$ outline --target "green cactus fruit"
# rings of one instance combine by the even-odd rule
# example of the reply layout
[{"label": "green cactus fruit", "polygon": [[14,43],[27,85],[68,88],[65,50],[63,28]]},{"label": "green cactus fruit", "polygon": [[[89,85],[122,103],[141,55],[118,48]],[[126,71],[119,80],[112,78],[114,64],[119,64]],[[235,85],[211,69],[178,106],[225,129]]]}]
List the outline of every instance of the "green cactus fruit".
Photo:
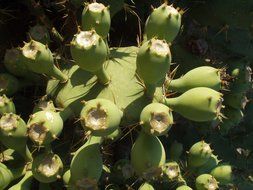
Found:
[{"label": "green cactus fruit", "polygon": [[175,190],[191,190],[193,189],[188,186],[184,185],[179,187]]},{"label": "green cactus fruit", "polygon": [[117,128],[115,131],[108,135],[104,137],[106,141],[107,140],[111,140],[113,142],[117,141],[122,135],[122,131],[121,128]]},{"label": "green cactus fruit", "polygon": [[224,110],[224,114],[225,118],[220,122],[219,126],[221,134],[225,135],[228,134],[229,130],[233,127],[237,126],[243,119],[244,115],[242,111],[243,110],[231,108],[228,106],[226,106]]},{"label": "green cactus fruit", "polygon": [[176,141],[174,141],[170,147],[169,151],[170,159],[174,161],[178,161],[183,152],[183,144],[179,143]]},{"label": "green cactus fruit", "polygon": [[162,167],[162,171],[165,178],[167,178],[167,180],[172,181],[173,181],[177,180],[180,176],[180,168],[177,162],[169,162],[165,163]]},{"label": "green cactus fruit", "polygon": [[[86,101],[97,98],[102,98],[110,100],[113,102],[124,112],[121,125],[127,126],[139,121],[139,117],[142,110],[146,105],[150,103],[150,99],[148,99],[145,93],[144,86],[140,84],[140,82],[136,74],[136,57],[138,48],[133,46],[132,47],[116,48],[112,48],[110,52],[110,58],[107,65],[106,70],[109,74],[111,78],[110,83],[106,86],[96,82],[97,78],[90,73],[80,68],[77,65],[65,64],[68,65],[66,72],[70,78],[67,83],[58,85],[55,81],[51,80],[48,84],[47,92],[48,96],[53,98],[56,106],[59,108],[68,108],[78,117],[83,106],[79,106],[81,101],[86,100]],[[156,89],[154,96],[154,101],[159,102],[163,99],[162,84],[159,84]]]},{"label": "green cactus fruit", "polygon": [[7,190],[30,190],[32,185],[33,179],[33,173],[31,171],[27,171],[23,178],[16,184]]},{"label": "green cactus fruit", "polygon": [[3,144],[7,147],[15,150],[27,159],[32,160],[31,154],[26,145],[27,139],[27,127],[25,122],[19,116],[12,113],[6,113],[1,117],[0,122],[0,136],[2,144]]},{"label": "green cactus fruit", "polygon": [[99,99],[94,99],[87,102],[85,104],[80,114],[80,117],[81,123],[84,129],[89,132],[90,131],[93,136],[105,136],[109,135],[115,131],[119,126],[121,120],[122,114],[121,110],[112,102],[109,100],[103,99],[97,98]]},{"label": "green cactus fruit", "polygon": [[176,37],[179,32],[181,25],[181,14],[172,6],[170,6],[165,3],[159,7],[153,10],[153,11],[146,21],[145,30],[145,34],[147,35],[147,39],[150,39],[154,37],[157,37],[158,39],[165,40],[168,42],[172,42]]},{"label": "green cactus fruit", "polygon": [[29,33],[29,37],[34,40],[35,40],[44,44],[49,44],[50,42],[50,36],[48,31],[46,27],[42,25],[38,24],[36,24],[36,25],[30,28]]},{"label": "green cactus fruit", "polygon": [[0,95],[7,94],[5,95],[10,96],[14,94],[18,91],[19,87],[19,83],[18,79],[11,75],[7,73],[0,73]]},{"label": "green cactus fruit", "polygon": [[63,172],[63,164],[60,157],[56,154],[52,153],[44,153],[35,157],[32,164],[32,171],[34,178],[43,183],[50,183],[55,181],[60,178]]},{"label": "green cactus fruit", "polygon": [[119,160],[113,165],[112,170],[111,172],[113,177],[117,179],[115,181],[119,184],[121,181],[123,185],[124,183],[127,179],[128,179],[132,178],[134,175],[134,170],[132,166],[130,161],[126,159],[121,159]]},{"label": "green cactus fruit", "polygon": [[246,105],[248,102],[248,100],[245,93],[244,92],[242,93],[236,93],[230,92],[232,93],[225,94],[224,97],[224,104],[236,109],[244,109]]},{"label": "green cactus fruit", "polygon": [[42,99],[34,106],[33,110],[33,114],[34,113],[41,111],[51,111],[56,112],[56,109],[52,100],[46,101],[48,100]]},{"label": "green cactus fruit", "polygon": [[146,88],[146,93],[149,97],[153,97],[155,89],[158,83],[165,79],[166,74],[170,67],[171,59],[171,55],[169,45],[164,41],[153,38],[152,39],[144,43],[139,49],[136,60],[136,72],[138,76],[142,79],[145,84]]},{"label": "green cactus fruit", "polygon": [[70,170],[67,170],[63,175],[62,179],[63,179],[64,184],[66,187],[69,183],[71,177]]},{"label": "green cactus fruit", "polygon": [[191,167],[199,167],[203,165],[208,161],[212,154],[212,151],[209,145],[203,141],[198,141],[200,142],[195,143],[190,149],[188,153],[188,165]]},{"label": "green cactus fruit", "polygon": [[233,179],[233,174],[231,165],[225,164],[221,164],[223,165],[220,165],[213,169],[210,173],[219,183],[219,184],[224,185],[228,185],[226,184],[232,183]]},{"label": "green cactus fruit", "polygon": [[97,183],[102,173],[103,167],[102,154],[101,156],[100,149],[100,145],[102,141],[101,137],[97,137],[91,136],[84,145],[79,148],[75,153],[70,166],[70,176],[71,174],[69,186],[72,187],[70,188],[76,190],[83,189],[97,189]]},{"label": "green cactus fruit", "polygon": [[163,104],[157,103],[150,103],[152,104],[148,104],[142,111],[140,117],[140,122],[142,126],[143,131],[149,134],[157,136],[164,135],[168,132],[171,127],[171,126],[173,123],[173,118],[172,114],[171,109]]},{"label": "green cactus fruit", "polygon": [[99,81],[103,84],[108,84],[110,80],[108,75],[106,71],[105,72],[104,64],[108,56],[108,48],[103,39],[97,34],[95,30],[91,30],[89,31],[82,31],[75,35],[71,43],[71,47],[70,48],[72,57],[77,65],[82,69],[83,69],[96,75],[97,76]]},{"label": "green cactus fruit", "polygon": [[110,184],[106,186],[105,189],[106,190],[120,190],[121,189],[118,185],[114,184]]},{"label": "green cactus fruit", "polygon": [[153,186],[149,183],[146,182],[142,184],[138,189],[139,190],[155,190]]},{"label": "green cactus fruit", "polygon": [[49,48],[45,45],[41,43],[34,40],[32,40],[28,43],[25,43],[25,44],[22,49],[22,53],[24,61],[27,66],[28,69],[36,73],[49,75],[50,76],[59,80],[63,83],[67,81],[68,77],[59,70],[54,64],[54,60],[53,55]]},{"label": "green cactus fruit", "polygon": [[131,163],[137,175],[142,176],[145,178],[151,178],[153,177],[161,174],[160,167],[164,164],[165,164],[166,157],[164,148],[158,137],[141,132],[135,142],[132,148],[131,153]]},{"label": "green cactus fruit", "polygon": [[26,165],[25,167],[15,168],[16,169],[8,167],[5,165],[1,163],[0,164],[0,190],[4,190],[12,181],[22,176],[26,173]]},{"label": "green cactus fruit", "polygon": [[213,153],[209,158],[207,162],[203,165],[198,168],[196,173],[199,175],[207,173],[210,173],[212,169],[216,167],[219,163],[221,161],[217,159],[219,158],[215,155]]},{"label": "green cactus fruit", "polygon": [[230,74],[234,79],[234,80],[230,86],[230,91],[240,93],[248,91],[251,87],[252,83],[252,79],[251,74],[252,76],[252,70],[250,66],[249,67],[249,63],[244,60],[240,60],[232,63],[229,65]]},{"label": "green cactus fruit", "polygon": [[102,3],[98,3],[94,2],[95,3],[87,4],[82,13],[82,30],[86,31],[90,30],[94,30],[96,31],[98,35],[103,36],[101,37],[106,38],[108,34],[110,29],[111,21],[109,7],[105,7]]},{"label": "green cactus fruit", "polygon": [[214,177],[212,175],[208,174],[203,174],[201,175],[196,178],[195,187],[196,185],[196,190],[214,190],[218,189],[218,183]]},{"label": "green cactus fruit", "polygon": [[190,120],[199,122],[210,121],[217,119],[221,119],[222,115],[220,111],[223,106],[222,105],[223,97],[222,99],[222,94],[212,89],[204,87],[198,87],[189,90],[184,93],[180,96],[175,98],[166,98],[164,103],[168,106],[174,111],[179,113],[180,114],[184,117]]},{"label": "green cactus fruit", "polygon": [[31,140],[36,144],[40,146],[46,146],[56,139],[57,139],[61,132],[63,128],[63,123],[62,119],[58,113],[50,111],[39,111],[30,116],[30,118],[27,124],[29,131],[28,129],[28,134]]},{"label": "green cactus fruit", "polygon": [[22,60],[22,53],[20,49],[18,48],[7,49],[4,58],[4,64],[7,70],[12,74],[16,76],[25,77],[23,76],[29,75],[29,72],[26,65]]},{"label": "green cactus fruit", "polygon": [[[191,70],[188,72],[182,77],[178,79],[170,80],[166,81],[166,85],[169,90],[180,92],[184,92],[193,88],[200,87],[207,87],[212,89],[218,91],[224,88],[225,87],[227,82],[223,79],[226,75],[226,73],[224,69],[217,69],[213,67],[207,66],[202,66]],[[206,78],[205,79],[205,80],[202,79]]]},{"label": "green cactus fruit", "polygon": [[13,179],[12,173],[11,172],[4,164],[0,163],[0,190],[4,190],[10,183]]},{"label": "green cactus fruit", "polygon": [[8,98],[4,95],[3,95],[1,96],[0,97],[0,116],[1,116],[5,113],[16,113],[15,105],[14,104],[12,100]]}]

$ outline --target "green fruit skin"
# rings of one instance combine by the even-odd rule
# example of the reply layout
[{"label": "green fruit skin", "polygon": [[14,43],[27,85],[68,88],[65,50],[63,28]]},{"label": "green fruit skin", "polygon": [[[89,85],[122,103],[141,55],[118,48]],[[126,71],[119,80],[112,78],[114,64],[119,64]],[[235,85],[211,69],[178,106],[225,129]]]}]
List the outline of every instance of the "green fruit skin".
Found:
[{"label": "green fruit skin", "polygon": [[100,12],[94,12],[89,10],[88,6],[86,7],[85,7],[82,13],[82,30],[86,31],[94,29],[97,33],[99,35],[103,37],[104,38],[108,35],[110,28],[111,23],[110,12],[108,7],[106,7]]},{"label": "green fruit skin", "polygon": [[188,186],[184,185],[179,187],[175,190],[191,190],[193,189]]},{"label": "green fruit skin", "polygon": [[4,190],[9,184],[13,179],[13,176],[11,172],[4,164],[0,163],[0,190]]},{"label": "green fruit skin", "polygon": [[[152,104],[148,104],[142,111],[140,115],[140,122],[143,123],[142,126],[143,131],[149,134],[157,136],[164,135],[168,132],[171,127],[171,126],[173,123],[173,118],[172,114],[171,109],[163,104],[159,103],[150,103]],[[161,114],[166,117],[166,123],[167,125],[165,129],[163,126],[163,129],[159,131],[159,128],[157,129],[151,126],[150,122],[152,118],[152,114]]]},{"label": "green fruit skin", "polygon": [[218,184],[224,185],[228,185],[226,184],[232,183],[233,179],[233,175],[232,168],[230,165],[222,164],[224,165],[220,165],[213,169],[210,174],[215,177],[215,179],[220,183]]},{"label": "green fruit skin", "polygon": [[188,163],[190,167],[199,167],[203,165],[208,161],[212,154],[212,151],[209,145],[203,141],[200,141],[196,143],[190,148],[188,155]]},{"label": "green fruit skin", "polygon": [[70,166],[70,173],[71,177],[70,178],[70,182],[71,186],[75,187],[77,181],[81,180],[85,178],[92,179],[98,181],[102,173],[103,167],[103,163],[102,156],[100,150],[100,144],[102,141],[101,137],[97,137],[91,136],[84,145],[79,148],[75,153]]},{"label": "green fruit skin", "polygon": [[103,39],[94,31],[89,31],[91,32],[95,33],[94,34],[98,39],[98,40],[95,45],[93,45],[89,47],[85,47],[85,48],[79,45],[76,41],[76,34],[74,37],[71,43],[70,49],[72,57],[77,65],[81,68],[85,70],[93,73],[103,68],[103,65],[107,58],[108,54],[108,50],[106,45]]},{"label": "green fruit skin", "polygon": [[139,190],[155,190],[153,186],[150,184],[146,182],[142,184],[138,189]]},{"label": "green fruit skin", "polygon": [[[57,154],[49,153],[44,153],[35,157],[32,164],[32,171],[34,178],[43,183],[50,183],[55,181],[60,178],[63,172],[63,164],[61,159]],[[55,174],[50,176],[48,176],[42,172],[38,170],[40,166],[44,164],[45,159],[54,159],[55,161],[54,165],[55,164],[57,164],[57,170]],[[48,164],[47,162],[46,164]]]},{"label": "green fruit skin", "polygon": [[[59,136],[63,128],[63,121],[59,114],[60,113],[58,113],[51,111],[41,111],[34,113],[30,118],[27,124],[28,128],[30,129],[32,125],[36,124],[40,124],[43,123],[43,126],[48,129],[48,131],[43,142],[38,142],[33,139],[34,143],[37,143],[41,145],[49,145],[55,138]],[[43,144],[40,144],[41,143]]]},{"label": "green fruit skin", "polygon": [[169,156],[170,154],[170,159],[174,161],[178,161],[183,152],[183,144],[179,143],[176,141],[174,141],[170,147],[169,152],[170,152]]},{"label": "green fruit skin", "polygon": [[131,163],[136,173],[140,176],[142,175],[150,169],[155,169],[165,164],[166,158],[165,151],[163,146],[158,137],[147,134],[143,132],[141,132],[135,142],[132,148],[131,153]]},{"label": "green fruit skin", "polygon": [[230,92],[232,93],[229,93],[225,95],[224,96],[224,104],[236,109],[244,109],[247,103],[247,98],[245,93],[244,92],[242,93],[236,93]]},{"label": "green fruit skin", "polygon": [[145,34],[147,35],[147,39],[152,39],[150,38],[156,37],[159,39],[163,40],[164,39],[168,42],[172,42],[175,38],[179,32],[181,25],[181,16],[179,12],[175,9],[172,7],[165,4],[163,4],[152,12],[148,19],[147,19],[145,27]]},{"label": "green fruit skin", "polygon": [[40,101],[35,105],[33,109],[33,113],[35,113],[41,111],[51,111],[56,112],[56,109],[54,105],[53,101],[48,101],[42,100]]},{"label": "green fruit skin", "polygon": [[221,85],[222,80],[221,82],[220,70],[213,67],[207,66],[201,66],[203,67],[198,67],[189,71],[182,77],[181,78],[172,80],[168,82],[168,89],[174,91],[180,92],[184,92],[193,88],[200,87],[207,87],[217,91],[221,90],[222,86]]},{"label": "green fruit skin", "polygon": [[137,65],[136,71],[140,78],[143,79],[144,83],[147,84],[155,85],[160,81],[165,78],[166,74],[170,67],[171,59],[171,55],[170,50],[165,56],[163,55],[157,55],[155,52],[150,49],[150,44],[153,39],[152,40],[145,42],[140,48],[138,52],[136,62],[136,67]]},{"label": "green fruit skin", "polygon": [[199,175],[207,173],[210,173],[212,169],[216,167],[219,163],[220,162],[217,157],[216,155],[212,154],[209,158],[207,162],[203,165],[198,168],[196,173]]},{"label": "green fruit skin", "polygon": [[212,175],[208,174],[203,174],[199,176],[196,178],[195,187],[196,185],[196,190],[210,190],[211,188],[209,188],[209,184],[212,183],[212,189],[213,190],[214,190],[218,189],[218,185],[216,180]]},{"label": "green fruit skin", "polygon": [[16,113],[15,105],[14,104],[12,100],[6,97],[6,95],[2,95],[1,97],[0,95],[0,116],[4,114],[5,113]]},{"label": "green fruit skin", "polygon": [[10,188],[8,189],[11,190],[30,190],[31,188],[32,183],[33,179],[33,175],[31,171],[27,171],[24,177],[16,184]]},{"label": "green fruit skin", "polygon": [[[177,162],[171,161],[170,162],[166,162],[162,167],[163,174],[164,174],[167,179],[167,180],[171,181],[175,181],[176,180],[180,177],[181,173],[180,168]],[[173,170],[175,172],[170,172]]]},{"label": "green fruit skin", "polygon": [[228,106],[226,106],[224,110],[224,116],[227,118],[224,118],[222,122],[219,124],[220,128],[220,132],[225,135],[228,134],[229,130],[233,127],[237,126],[243,120],[244,116],[244,115],[242,111],[243,110],[231,108]]},{"label": "green fruit skin", "polygon": [[64,75],[54,64],[54,60],[53,55],[49,48],[43,44],[37,41],[33,40],[32,40],[21,49],[24,50],[24,47],[28,45],[32,45],[37,51],[37,52],[34,57],[31,58],[24,56],[23,50],[22,52],[24,61],[27,66],[28,69],[36,73],[49,75],[50,76],[55,78],[61,81],[62,82],[64,82],[68,80],[67,76]]},{"label": "green fruit skin", "polygon": [[180,96],[175,98],[166,98],[164,104],[173,109],[173,111],[177,112],[187,119],[198,122],[210,121],[214,120],[219,117],[219,113],[221,105],[220,105],[222,101],[222,94],[212,89],[204,87],[199,87],[188,90]]},{"label": "green fruit skin", "polygon": [[[98,98],[89,101],[85,103],[85,105],[81,111],[80,115],[81,121],[81,123],[83,127],[86,131],[91,131],[91,134],[94,136],[105,136],[109,135],[118,129],[121,120],[122,114],[122,113],[114,103],[113,103],[109,100]],[[106,117],[105,128],[99,129],[93,129],[87,126],[85,123],[87,120],[90,110],[98,108],[98,107],[106,112]]]},{"label": "green fruit skin", "polygon": [[[23,119],[16,115],[12,113],[7,113],[2,116],[0,120],[0,138],[2,143],[7,147],[15,150],[18,152],[23,154],[26,150],[27,134],[27,128],[26,124],[23,120]],[[2,122],[4,122],[9,119],[16,121],[14,125],[16,128],[9,130],[4,130],[2,124]]]},{"label": "green fruit skin", "polygon": [[34,40],[35,40],[44,44],[49,44],[50,42],[50,36],[48,31],[46,27],[42,25],[38,24],[30,28],[29,33],[30,37]]},{"label": "green fruit skin", "polygon": [[66,187],[69,183],[71,177],[70,170],[67,170],[63,175],[63,180],[65,186],[66,184]]},{"label": "green fruit skin", "polygon": [[5,165],[1,163],[0,164],[0,190],[3,190],[14,180],[21,177],[21,176],[25,175],[26,171],[26,165],[19,168],[14,168],[16,169],[8,167]]},{"label": "green fruit skin", "polygon": [[242,60],[235,62],[230,65],[229,64],[230,74],[233,78],[234,76],[234,80],[230,85],[230,89],[232,92],[241,93],[248,91],[251,88],[252,84],[252,80],[251,76],[252,70],[248,63],[243,60]]},{"label": "green fruit skin", "polygon": [[7,49],[6,51],[4,59],[4,64],[7,70],[12,74],[16,76],[24,77],[25,76],[29,75],[29,70],[27,68],[26,64],[24,63],[21,50],[17,48]]},{"label": "green fruit skin", "polygon": [[17,92],[19,88],[19,83],[18,79],[11,75],[7,73],[1,73],[0,76],[0,95],[6,94],[7,96],[11,96]]}]

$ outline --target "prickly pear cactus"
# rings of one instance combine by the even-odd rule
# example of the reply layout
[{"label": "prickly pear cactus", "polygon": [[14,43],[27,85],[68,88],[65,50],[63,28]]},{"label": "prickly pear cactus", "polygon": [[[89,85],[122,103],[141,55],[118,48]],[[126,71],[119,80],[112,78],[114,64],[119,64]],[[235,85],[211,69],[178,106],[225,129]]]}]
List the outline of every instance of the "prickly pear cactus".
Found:
[{"label": "prickly pear cactus", "polygon": [[[0,47],[3,52],[0,56],[0,104],[0,190],[29,190],[33,189],[46,190],[96,190],[100,189],[111,190],[123,189],[130,190],[166,189],[179,190],[252,189],[252,173],[253,169],[252,144],[253,124],[251,116],[252,108],[252,18],[253,3],[249,0],[231,2],[227,0],[179,1],[162,2],[155,0],[142,2],[126,0],[101,0],[93,1],[79,0],[53,1],[15,0],[7,3],[0,10],[0,42],[4,42]],[[20,33],[16,39],[16,33]]]}]

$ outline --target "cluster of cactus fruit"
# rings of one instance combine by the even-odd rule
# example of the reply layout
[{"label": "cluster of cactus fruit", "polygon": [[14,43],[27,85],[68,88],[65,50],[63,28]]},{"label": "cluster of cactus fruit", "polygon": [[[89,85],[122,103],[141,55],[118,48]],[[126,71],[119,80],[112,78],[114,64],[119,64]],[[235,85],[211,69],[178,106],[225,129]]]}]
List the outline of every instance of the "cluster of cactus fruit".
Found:
[{"label": "cluster of cactus fruit", "polygon": [[[183,11],[165,2],[153,10],[145,22],[143,40],[139,46],[123,47],[109,47],[108,36],[111,24],[110,7],[98,2],[84,4],[81,16],[81,26],[68,46],[70,50],[71,60],[63,56],[56,56],[49,48],[51,40],[48,28],[38,23],[29,30],[30,41],[19,47],[6,50],[3,62],[7,72],[0,74],[0,140],[3,150],[0,157],[0,189],[21,190],[29,190],[36,187],[41,190],[52,189],[87,190],[105,189],[109,190],[126,189],[153,190],[151,189],[204,190],[227,189],[233,187],[235,173],[233,166],[220,160],[213,149],[211,140],[197,140],[189,146],[187,153],[183,144],[176,141],[172,142],[168,147],[163,145],[168,136],[177,126],[177,121],[190,122],[206,129],[217,130],[222,136],[226,136],[232,128],[238,125],[244,117],[243,110],[249,101],[245,96],[252,87],[250,62],[247,58],[235,60],[233,64],[217,67],[206,65],[192,68],[181,77],[175,79],[177,68],[172,69],[173,53],[170,46],[182,30]],[[27,122],[22,119],[22,113],[17,112],[11,97],[21,89],[38,84],[44,80],[43,76],[49,78],[45,94],[35,106]],[[131,149],[125,158],[111,162],[107,160],[106,148],[112,145],[119,149],[125,138],[134,139],[133,144],[126,142]],[[216,17],[223,21],[223,15],[218,14],[209,21],[210,25],[217,24]],[[204,6],[209,7],[210,2],[214,9],[221,6],[218,0],[213,4],[208,0]],[[204,19],[195,12],[189,12],[194,17]],[[79,138],[68,135],[68,130]],[[238,20],[238,24],[245,24]]]}]

